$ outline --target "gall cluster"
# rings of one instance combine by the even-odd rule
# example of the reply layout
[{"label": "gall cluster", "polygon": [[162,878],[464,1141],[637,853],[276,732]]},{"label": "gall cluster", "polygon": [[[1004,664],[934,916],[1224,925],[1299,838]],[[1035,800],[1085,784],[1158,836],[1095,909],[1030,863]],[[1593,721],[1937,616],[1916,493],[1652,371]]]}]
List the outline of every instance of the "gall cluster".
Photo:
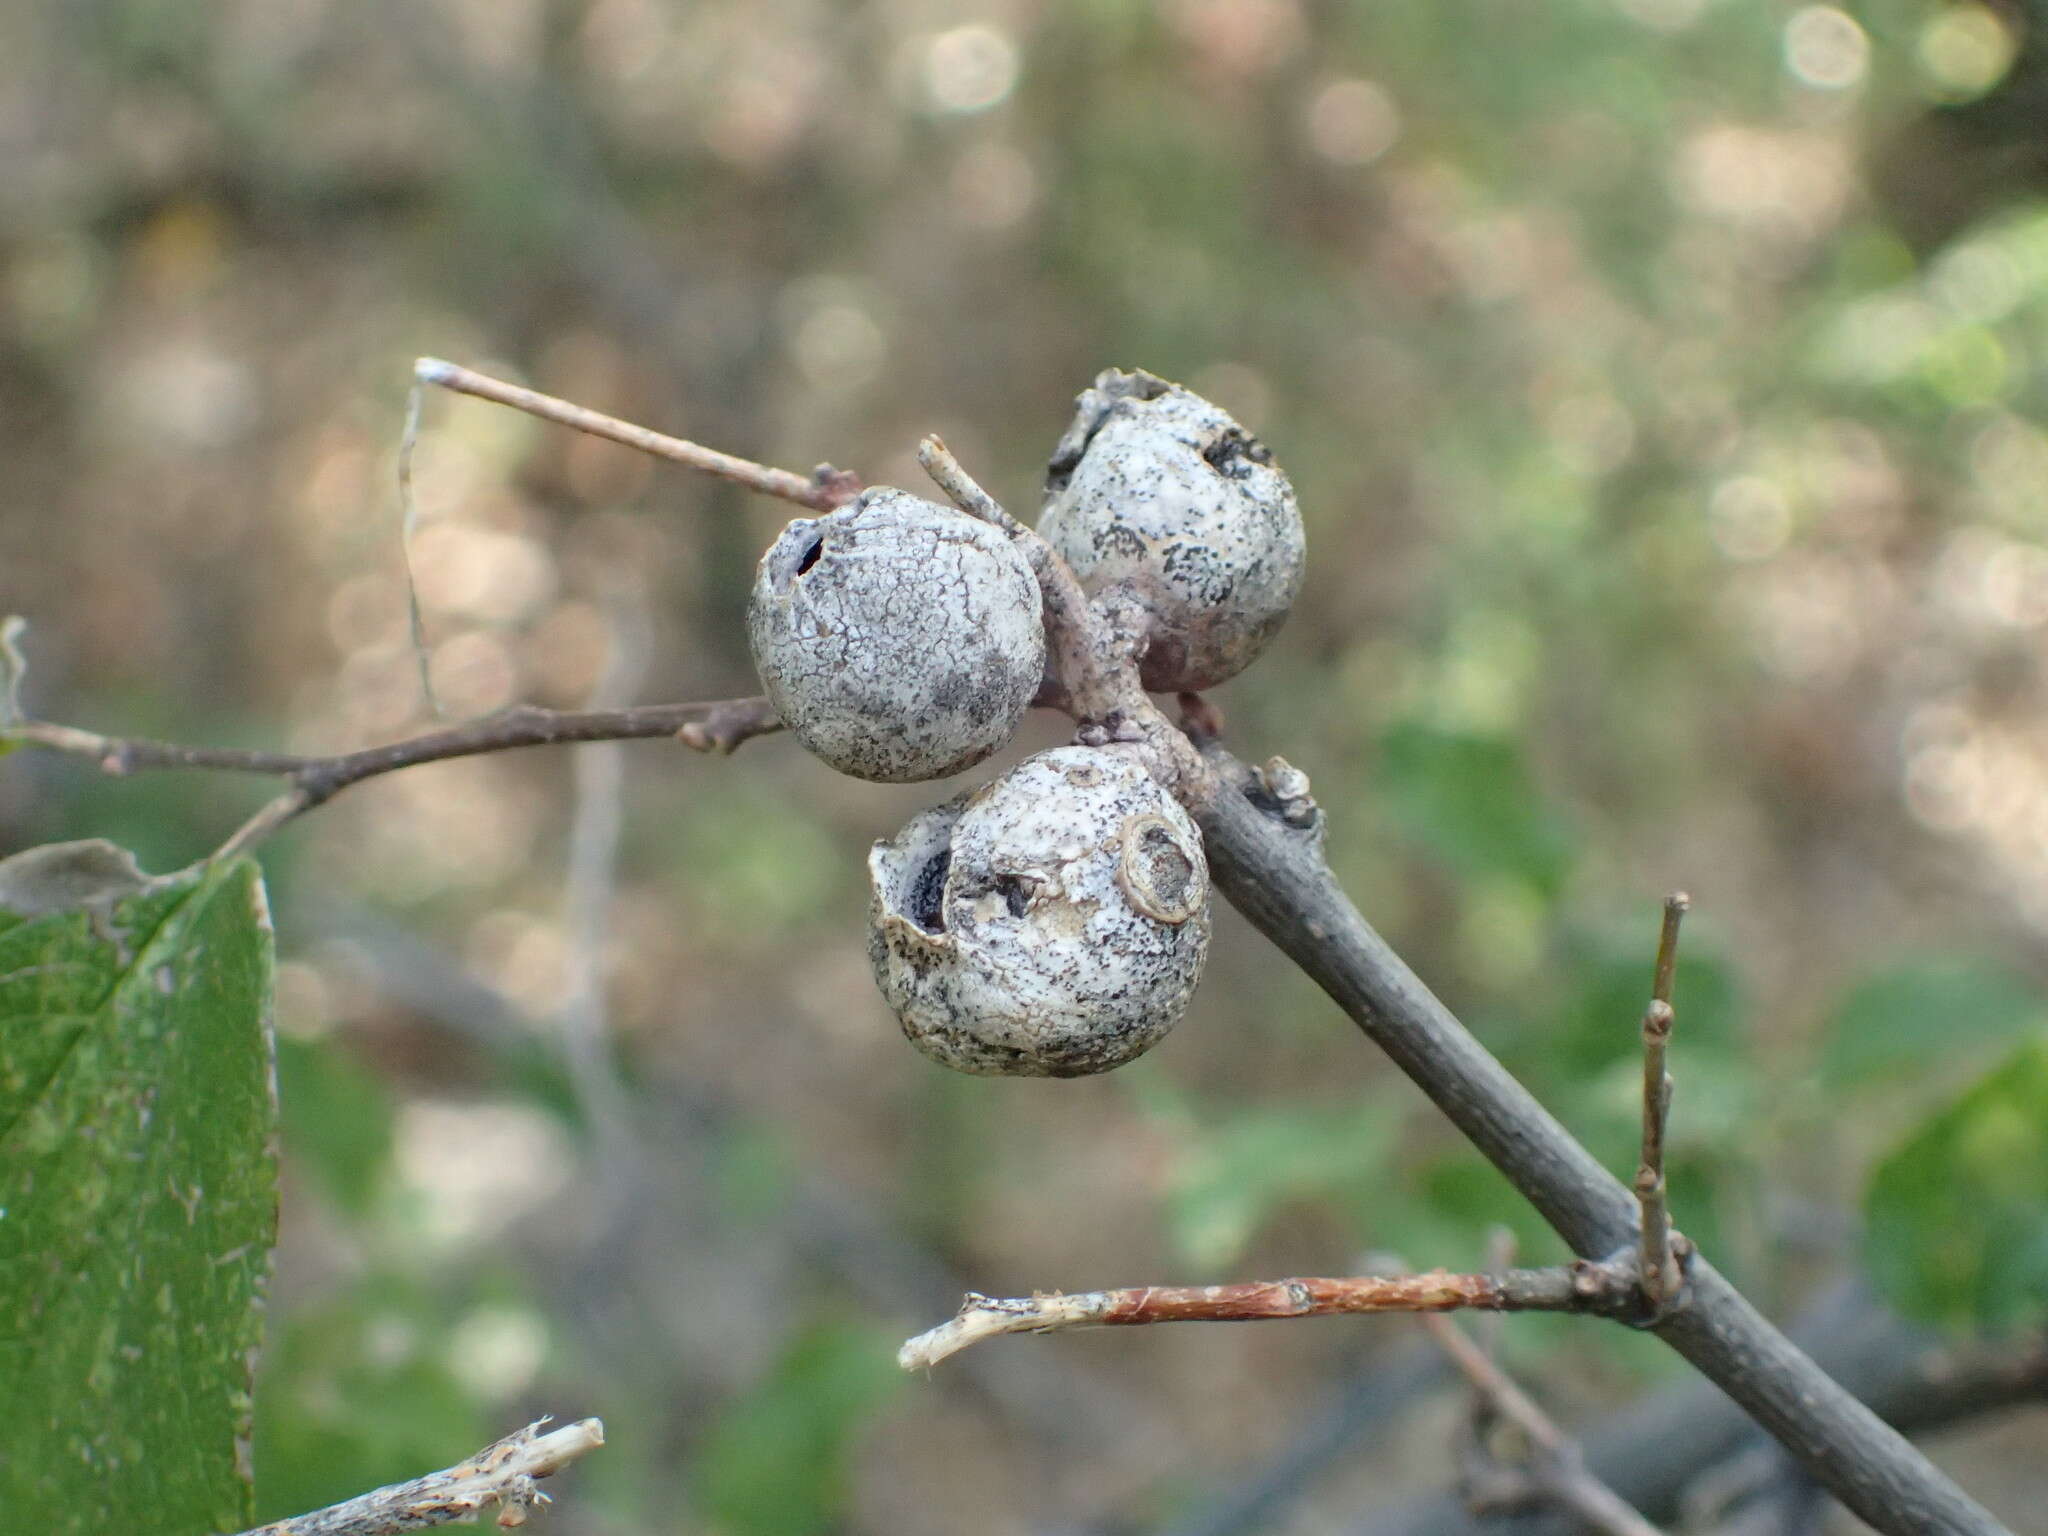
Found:
[{"label": "gall cluster", "polygon": [[[1207,868],[1198,827],[1128,745],[1054,748],[922,814],[871,853],[870,953],[878,983],[912,1043],[937,1062],[969,1073],[1066,1077],[1103,1071],[1133,1059],[1161,1039],[1182,1014],[1202,971],[1210,929]],[[810,751],[844,774],[884,783],[933,780],[971,768],[1008,743],[1048,676],[1040,586],[1024,553],[999,527],[900,490],[878,486],[829,514],[792,521],[761,560],[749,607],[749,640],[766,693],[784,724]],[[1207,689],[1242,671],[1277,630],[1301,585],[1305,540],[1294,492],[1264,446],[1209,401],[1148,374],[1107,371],[1078,398],[1075,418],[1052,455],[1038,533],[1070,566],[1091,600],[1110,596],[1142,615],[1141,683],[1159,693]]]}]

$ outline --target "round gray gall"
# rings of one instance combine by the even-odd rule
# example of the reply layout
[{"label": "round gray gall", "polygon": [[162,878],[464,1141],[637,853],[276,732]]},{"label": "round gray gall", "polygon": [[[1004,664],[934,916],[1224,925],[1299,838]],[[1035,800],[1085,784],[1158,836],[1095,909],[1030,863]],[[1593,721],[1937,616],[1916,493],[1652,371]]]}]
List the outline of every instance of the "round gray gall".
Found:
[{"label": "round gray gall", "polygon": [[870,956],[881,991],[916,1048],[947,1067],[979,1075],[1070,1077],[1105,1071],[1134,1059],[1163,1038],[1184,1011],[1202,972],[1210,930],[1208,874],[1199,831],[1183,809],[1148,775],[1129,747],[1068,746],[1037,754],[988,785],[916,816],[895,839],[876,844],[871,854]]},{"label": "round gray gall", "polygon": [[1205,689],[1232,677],[1253,661],[1282,623],[1303,582],[1305,546],[1302,520],[1292,487],[1263,444],[1218,407],[1189,391],[1148,374],[1109,370],[1078,398],[1075,418],[1051,459],[1039,531],[1066,560],[1091,596],[1119,583],[1126,585],[1152,613],[1150,645],[1139,666],[1144,686],[1156,693]]},{"label": "round gray gall", "polygon": [[902,782],[940,778],[974,765],[1010,740],[1043,680],[1045,652],[1039,587],[1027,561],[1004,534],[975,518],[895,489],[877,486],[827,515],[790,522],[760,562],[747,616],[751,650],[766,693],[781,720],[808,750],[844,773],[871,781]]}]

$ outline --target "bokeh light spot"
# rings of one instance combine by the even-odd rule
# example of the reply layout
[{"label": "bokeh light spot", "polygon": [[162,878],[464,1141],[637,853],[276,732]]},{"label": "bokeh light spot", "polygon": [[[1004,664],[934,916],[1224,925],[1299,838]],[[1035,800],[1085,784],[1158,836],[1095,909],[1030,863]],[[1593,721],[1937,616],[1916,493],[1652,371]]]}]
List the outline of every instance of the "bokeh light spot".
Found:
[{"label": "bokeh light spot", "polygon": [[2027,297],[2028,279],[2011,252],[1995,242],[1983,241],[1962,244],[1940,255],[1927,280],[1928,295],[1961,318],[1987,323],[2002,319]]},{"label": "bokeh light spot", "polygon": [[465,1104],[421,1098],[400,1107],[395,1148],[397,1168],[419,1203],[422,1233],[430,1245],[448,1251],[495,1235],[539,1207],[567,1184],[571,1170],[570,1150],[557,1124],[545,1113],[528,1105],[508,1103]]},{"label": "bokeh light spot", "polygon": [[1832,6],[1808,6],[1795,13],[1787,22],[1782,39],[1786,68],[1803,83],[1819,89],[1840,90],[1859,84],[1868,70],[1869,40],[1862,27],[1848,14]]},{"label": "bokeh light spot", "polygon": [[937,112],[968,114],[987,110],[1008,97],[1017,82],[1020,62],[1017,47],[1005,32],[986,24],[969,24],[933,36],[924,49],[923,82],[928,101]]},{"label": "bokeh light spot", "polygon": [[1782,491],[1772,482],[1759,476],[1747,475],[1727,479],[1716,488],[1709,503],[1709,531],[1717,547],[1731,560],[1754,562],[1768,559],[1783,549],[1792,528],[1791,509]]},{"label": "bokeh light spot", "polygon": [[994,231],[1016,226],[1032,209],[1038,197],[1038,177],[1028,156],[1014,145],[998,140],[982,140],[965,149],[954,165],[950,180],[951,206],[956,218],[969,228]]},{"label": "bokeh light spot", "polygon": [[482,715],[506,706],[516,697],[520,680],[517,664],[503,638],[484,631],[470,631],[458,634],[435,647],[430,656],[429,675],[444,709],[458,717]]},{"label": "bokeh light spot", "polygon": [[1400,114],[1390,94],[1378,84],[1364,79],[1341,79],[1325,85],[1310,98],[1306,113],[1306,132],[1311,147],[1321,157],[1337,165],[1356,166],[1370,164],[1388,152],[1398,140],[1401,127]]},{"label": "bokeh light spot", "polygon": [[1920,33],[1916,55],[1930,95],[1947,102],[1971,101],[1990,91],[2005,77],[2017,53],[2017,38],[1997,14],[1985,5],[1954,4],[1939,7]]},{"label": "bokeh light spot", "polygon": [[530,1309],[506,1306],[482,1306],[459,1321],[448,1337],[445,1358],[451,1372],[481,1398],[496,1403],[516,1396],[530,1387],[545,1358],[550,1335],[543,1319]]},{"label": "bokeh light spot", "polygon": [[815,387],[851,388],[871,380],[880,368],[887,346],[880,328],[866,309],[850,304],[828,304],[815,309],[800,322],[791,340],[792,351],[805,380]]}]

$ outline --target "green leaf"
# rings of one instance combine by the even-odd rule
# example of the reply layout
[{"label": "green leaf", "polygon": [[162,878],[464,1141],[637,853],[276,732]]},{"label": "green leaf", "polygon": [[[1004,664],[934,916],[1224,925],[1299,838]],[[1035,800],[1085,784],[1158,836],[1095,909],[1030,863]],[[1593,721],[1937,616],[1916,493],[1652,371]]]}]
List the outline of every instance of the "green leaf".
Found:
[{"label": "green leaf", "polygon": [[2041,992],[2022,977],[1997,963],[1969,957],[1932,957],[1904,961],[1862,981],[1837,1009],[1828,1029],[1820,1068],[1824,1086],[1849,1087],[1925,1071],[1931,1066],[1977,1052],[1980,1062],[1987,1053],[2039,1029],[2048,1015]]},{"label": "green leaf", "polygon": [[1507,873],[1528,881],[1546,896],[1556,893],[1569,869],[1571,854],[1563,823],[1539,794],[1519,745],[1513,739],[1447,731],[1414,722],[1395,724],[1382,736],[1375,781],[1388,803],[1391,821],[1458,872],[1472,876]]},{"label": "green leaf", "polygon": [[1880,1289],[1901,1311],[1957,1328],[1994,1332],[2039,1323],[2048,1304],[2048,1039],[2028,1043],[1911,1133],[1876,1169],[1865,1200],[1867,1260]]},{"label": "green leaf", "polygon": [[[277,1212],[269,1015],[273,946],[262,886],[253,863],[198,868],[140,886],[119,872],[110,844],[37,849],[0,864],[0,1381],[5,1383],[10,1429],[0,1440],[0,1504],[9,1527],[40,1532],[183,1536],[251,1523],[248,1447],[252,1357],[260,1339],[259,1295],[267,1274]],[[116,876],[68,907],[48,898],[96,866]]]},{"label": "green leaf", "polygon": [[715,1429],[704,1448],[699,1475],[703,1508],[731,1536],[808,1536],[831,1527],[841,1512],[850,1450],[855,1433],[873,1419],[881,1404],[905,1380],[893,1364],[894,1340],[870,1329],[823,1321],[801,1332],[765,1380]]}]

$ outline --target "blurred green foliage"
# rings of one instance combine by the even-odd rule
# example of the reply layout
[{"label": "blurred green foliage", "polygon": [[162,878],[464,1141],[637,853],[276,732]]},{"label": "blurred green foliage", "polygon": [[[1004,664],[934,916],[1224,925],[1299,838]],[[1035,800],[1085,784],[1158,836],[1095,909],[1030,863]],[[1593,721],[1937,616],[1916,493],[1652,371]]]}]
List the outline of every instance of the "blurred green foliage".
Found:
[{"label": "blurred green foliage", "polygon": [[1875,1170],[1865,1204],[1867,1258],[1877,1283],[1901,1308],[1962,1331],[2005,1333],[2038,1327],[2048,1296],[2048,1042],[2035,1039],[1948,1105],[1909,1132]]},{"label": "blurred green foliage", "polygon": [[279,1099],[293,1107],[286,1125],[287,1150],[295,1166],[317,1178],[323,1193],[347,1216],[359,1220],[369,1216],[389,1174],[393,1119],[387,1092],[368,1071],[331,1042],[286,1037],[277,1042]]},{"label": "blurred green foliage", "polygon": [[700,1498],[705,1512],[737,1536],[810,1536],[835,1526],[847,1492],[851,1456],[861,1444],[861,1433],[886,1400],[906,1385],[892,1358],[898,1341],[868,1325],[821,1320],[797,1331],[773,1367],[748,1394],[735,1403],[711,1432],[703,1453]]},{"label": "blurred green foliage", "polygon": [[448,1352],[462,1314],[442,1289],[380,1265],[330,1302],[296,1309],[271,1329],[266,1348],[266,1384],[258,1399],[254,1454],[261,1469],[260,1518],[276,1519],[333,1503],[458,1462],[517,1425],[497,1423]]},{"label": "blurred green foliage", "polygon": [[1239,1264],[1259,1227],[1287,1201],[1337,1201],[1350,1209],[1359,1228],[1371,1232],[1387,1216],[1380,1171],[1390,1159],[1400,1119],[1389,1107],[1369,1102],[1326,1111],[1273,1105],[1200,1113],[1169,1087],[1151,1078],[1142,1093],[1149,1112],[1170,1124],[1185,1148],[1163,1216],[1179,1259],[1204,1273]]},{"label": "blurred green foliage", "polygon": [[1537,899],[1548,904],[1558,896],[1571,862],[1570,838],[1556,811],[1536,791],[1520,744],[1511,738],[1435,730],[1412,721],[1391,726],[1380,738],[1375,787],[1389,820],[1443,861],[1457,876],[1476,881],[1507,874],[1527,883]]},{"label": "blurred green foliage", "polygon": [[1823,1085],[1845,1093],[1907,1077],[1926,1079],[1966,1069],[2014,1041],[2039,1036],[2048,1022],[2048,1004],[2039,987],[1999,962],[1957,954],[1902,960],[1859,981],[1842,1000],[1827,1028],[1819,1070]]}]

